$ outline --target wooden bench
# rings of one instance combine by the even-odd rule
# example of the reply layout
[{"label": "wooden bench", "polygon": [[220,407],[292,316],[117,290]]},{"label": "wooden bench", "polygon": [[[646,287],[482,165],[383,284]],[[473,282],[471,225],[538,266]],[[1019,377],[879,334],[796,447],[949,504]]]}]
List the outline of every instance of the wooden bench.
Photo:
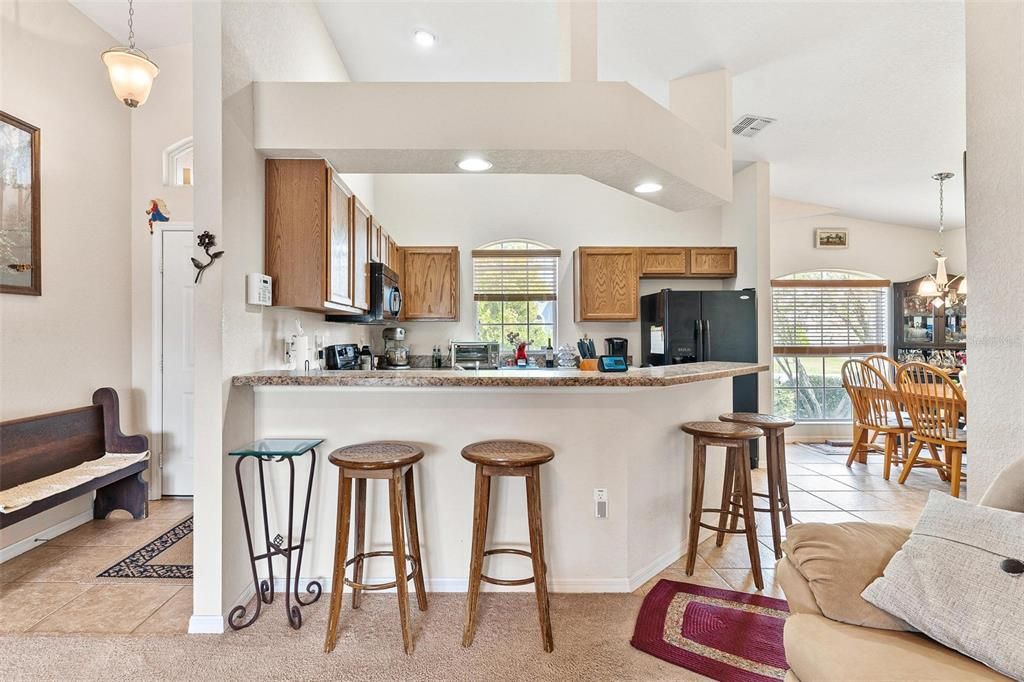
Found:
[{"label": "wooden bench", "polygon": [[[127,436],[120,431],[118,394],[111,388],[100,388],[93,394],[92,405],[53,413],[0,422],[0,490],[5,490],[67,470],[86,462],[103,457],[105,453],[141,453],[149,450],[148,438],[142,435]],[[0,528],[6,527],[95,490],[94,518],[102,519],[115,509],[127,510],[136,520],[148,516],[148,484],[143,478],[143,473],[149,466],[147,458],[7,513],[0,513]]]}]

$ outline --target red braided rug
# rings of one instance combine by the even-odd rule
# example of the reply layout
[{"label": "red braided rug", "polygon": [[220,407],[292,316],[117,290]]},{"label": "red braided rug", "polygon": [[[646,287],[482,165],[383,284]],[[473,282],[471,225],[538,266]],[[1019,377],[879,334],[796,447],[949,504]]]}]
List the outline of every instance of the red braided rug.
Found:
[{"label": "red braided rug", "polygon": [[645,598],[638,616],[631,644],[637,649],[700,674],[725,682],[765,682],[784,678],[787,670],[783,641],[783,625],[789,613],[785,600],[661,579]]}]

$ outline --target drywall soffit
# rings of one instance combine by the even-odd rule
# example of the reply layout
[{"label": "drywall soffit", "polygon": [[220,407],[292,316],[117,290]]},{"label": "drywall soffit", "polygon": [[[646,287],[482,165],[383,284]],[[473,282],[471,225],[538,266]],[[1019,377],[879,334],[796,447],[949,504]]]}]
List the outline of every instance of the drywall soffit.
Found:
[{"label": "drywall soffit", "polygon": [[455,164],[467,155],[480,155],[493,163],[492,174],[580,174],[628,193],[640,182],[655,181],[664,186],[661,191],[641,198],[677,212],[728,203],[732,198],[732,160],[728,152],[656,102],[626,83],[598,82],[538,83],[294,83],[260,82],[254,83],[255,147],[269,157],[324,157],[343,173],[462,173]]}]

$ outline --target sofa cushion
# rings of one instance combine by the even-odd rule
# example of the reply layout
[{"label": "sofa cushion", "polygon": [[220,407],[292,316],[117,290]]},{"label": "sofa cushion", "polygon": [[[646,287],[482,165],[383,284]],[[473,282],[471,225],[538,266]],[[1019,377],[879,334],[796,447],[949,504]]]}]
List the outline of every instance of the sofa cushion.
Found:
[{"label": "sofa cushion", "polygon": [[807,581],[796,568],[788,557],[784,556],[776,562],[775,571],[776,582],[783,590],[791,613],[808,613],[816,615],[822,615],[814,595],[811,591]]},{"label": "sofa cushion", "polygon": [[784,631],[786,655],[792,674],[802,682],[818,682],[882,680],[928,680],[932,681],[1007,680],[1003,676],[977,662],[916,633],[890,631],[859,627],[808,614],[793,614],[787,619]]},{"label": "sofa cushion", "polygon": [[893,630],[912,630],[905,622],[867,602],[860,596],[865,587],[881,575],[885,566],[911,533],[908,529],[893,525],[855,522],[836,524],[802,523],[789,526],[783,548],[788,558],[806,581],[822,614],[829,618],[854,625]]},{"label": "sofa cushion", "polygon": [[1024,630],[1021,626],[1024,606],[1024,574],[1013,572],[1006,559],[1024,561],[1024,514],[976,505],[933,490],[916,526],[908,541],[886,566],[883,576],[868,586],[862,594],[866,600],[906,621],[930,637],[1013,677],[1024,679]]},{"label": "sofa cushion", "polygon": [[989,486],[979,503],[984,506],[1024,513],[1024,458],[1019,458],[1006,466],[997,476]]}]

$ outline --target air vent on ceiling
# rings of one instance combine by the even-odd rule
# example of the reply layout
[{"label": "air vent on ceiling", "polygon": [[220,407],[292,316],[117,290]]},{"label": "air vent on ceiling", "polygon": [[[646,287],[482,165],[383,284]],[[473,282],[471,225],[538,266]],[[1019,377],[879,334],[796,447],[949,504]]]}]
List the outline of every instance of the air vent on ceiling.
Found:
[{"label": "air vent on ceiling", "polygon": [[732,129],[732,134],[748,137],[753,137],[760,132],[771,123],[775,122],[776,119],[751,115],[743,115],[734,125]]}]

